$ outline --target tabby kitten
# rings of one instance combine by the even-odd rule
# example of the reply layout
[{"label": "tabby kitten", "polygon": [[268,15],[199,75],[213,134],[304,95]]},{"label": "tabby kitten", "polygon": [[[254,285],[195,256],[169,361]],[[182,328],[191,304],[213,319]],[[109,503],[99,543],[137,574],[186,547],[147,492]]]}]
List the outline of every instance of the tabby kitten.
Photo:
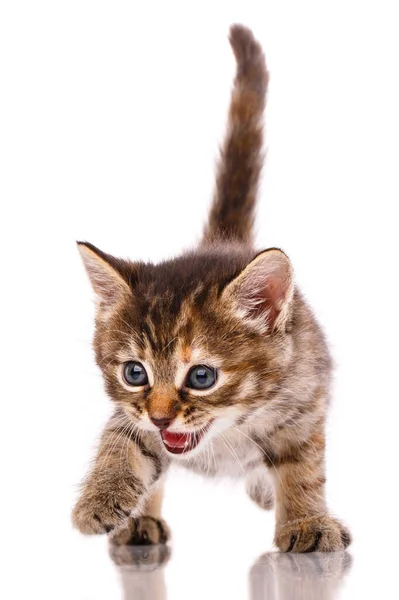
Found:
[{"label": "tabby kitten", "polygon": [[255,201],[262,164],[263,118],[268,77],[262,48],[247,28],[234,24],[229,38],[236,58],[237,68],[229,112],[227,132],[217,169],[215,196],[203,237],[198,247],[178,258],[157,265],[116,259],[86,242],[79,242],[80,253],[98,300],[94,344],[96,360],[103,373],[107,391],[115,404],[115,411],[104,431],[92,469],[83,484],[81,494],[73,512],[73,524],[84,534],[108,533],[115,544],[152,544],[166,542],[170,534],[161,516],[163,478],[173,460],[204,474],[244,476],[250,498],[266,510],[276,505],[276,546],[285,552],[338,551],[350,545],[350,532],[328,512],[325,497],[325,422],[331,378],[331,360],[323,333],[294,283],[292,267],[288,258],[280,249],[254,250],[252,239]]}]

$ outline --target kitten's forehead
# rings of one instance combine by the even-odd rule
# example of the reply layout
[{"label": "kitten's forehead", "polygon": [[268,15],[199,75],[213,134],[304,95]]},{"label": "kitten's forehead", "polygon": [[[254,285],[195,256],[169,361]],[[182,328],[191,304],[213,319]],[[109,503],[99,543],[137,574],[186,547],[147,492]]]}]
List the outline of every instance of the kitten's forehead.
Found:
[{"label": "kitten's forehead", "polygon": [[[122,347],[118,353],[118,357],[122,362],[134,358],[152,364],[161,372],[166,373],[189,365],[205,363],[218,367],[222,364],[223,360],[215,351],[213,336],[209,335],[210,331],[214,328],[215,320],[211,316],[197,310],[195,303],[195,293],[183,300],[177,312],[170,310],[174,303],[172,298],[154,298],[147,313],[142,315],[137,326],[131,329]],[[196,292],[200,294],[204,286],[198,286]]]},{"label": "kitten's forehead", "polygon": [[140,331],[155,351],[161,351],[177,337],[192,341],[194,325],[206,314],[213,313],[217,318],[217,309],[218,299],[225,285],[244,268],[251,258],[251,253],[233,245],[226,244],[221,247],[212,247],[200,252],[188,253],[178,258],[163,262],[157,265],[140,263],[131,265],[132,269],[126,276],[132,290],[132,309],[125,319],[131,323],[134,329]]},{"label": "kitten's forehead", "polygon": [[183,340],[179,340],[176,345],[175,354],[176,359],[181,363],[186,365],[193,364],[209,363],[215,367],[220,367],[224,359],[212,350],[209,341],[205,335],[201,334],[194,337],[191,341]]},{"label": "kitten's forehead", "polygon": [[187,299],[177,315],[172,315],[166,311],[162,311],[162,317],[158,320],[147,317],[143,322],[142,335],[143,349],[146,356],[156,362],[164,361],[182,364],[196,364],[204,361],[211,354],[210,349],[212,342],[206,332],[209,326],[205,318],[198,313]]},{"label": "kitten's forehead", "polygon": [[197,290],[183,298],[178,298],[171,293],[161,296],[154,296],[148,304],[145,310],[141,311],[140,320],[141,341],[146,350],[150,350],[155,355],[160,354],[170,356],[173,352],[179,340],[183,340],[186,344],[190,344],[193,338],[195,329],[198,324],[199,319],[196,307],[196,294],[202,290],[203,286],[198,286]]},{"label": "kitten's forehead", "polygon": [[[217,367],[223,359],[223,341],[226,335],[223,323],[224,319],[220,304],[220,294],[226,284],[249,261],[249,256],[233,247],[225,246],[223,250],[215,249],[202,253],[188,254],[182,257],[156,265],[142,265],[135,270],[129,279],[132,290],[132,301],[119,314],[114,328],[126,331],[126,336],[121,353],[126,361],[133,356],[140,360],[153,364],[159,372],[170,373],[183,365],[210,363]],[[229,330],[229,336],[235,334]]]}]

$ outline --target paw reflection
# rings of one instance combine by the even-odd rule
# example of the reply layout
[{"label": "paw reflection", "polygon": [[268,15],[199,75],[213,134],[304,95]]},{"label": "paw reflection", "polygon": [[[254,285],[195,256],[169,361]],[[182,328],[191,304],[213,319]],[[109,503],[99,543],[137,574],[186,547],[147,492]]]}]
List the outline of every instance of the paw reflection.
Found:
[{"label": "paw reflection", "polygon": [[166,600],[167,596],[164,578],[164,568],[169,560],[171,552],[169,547],[164,544],[148,546],[117,546],[110,543],[109,548],[110,557],[117,566],[121,577],[123,590],[123,596],[124,600]]},{"label": "paw reflection", "polygon": [[250,600],[336,600],[345,574],[350,571],[352,560],[348,552],[300,554],[267,553],[258,559],[250,571]]},{"label": "paw reflection", "polygon": [[[267,553],[260,557],[251,568],[249,574],[249,600],[339,600],[339,592],[345,576],[349,572],[352,562],[351,556],[345,551],[330,553],[294,554]],[[124,600],[167,600],[167,592],[165,583],[164,572],[170,558],[171,552],[169,546],[164,544],[149,546],[119,546],[110,544],[109,553],[118,570],[122,582]],[[209,579],[208,597],[214,599],[213,582]],[[220,575],[223,577],[223,568]]]}]

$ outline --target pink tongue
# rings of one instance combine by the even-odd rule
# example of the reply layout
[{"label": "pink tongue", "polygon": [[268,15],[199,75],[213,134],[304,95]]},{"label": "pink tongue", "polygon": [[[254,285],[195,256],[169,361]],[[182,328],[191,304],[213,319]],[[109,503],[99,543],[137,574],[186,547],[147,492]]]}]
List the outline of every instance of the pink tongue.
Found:
[{"label": "pink tongue", "polygon": [[162,438],[165,443],[169,446],[173,448],[183,448],[186,446],[188,446],[191,440],[191,433],[174,433],[166,431],[162,431]]}]

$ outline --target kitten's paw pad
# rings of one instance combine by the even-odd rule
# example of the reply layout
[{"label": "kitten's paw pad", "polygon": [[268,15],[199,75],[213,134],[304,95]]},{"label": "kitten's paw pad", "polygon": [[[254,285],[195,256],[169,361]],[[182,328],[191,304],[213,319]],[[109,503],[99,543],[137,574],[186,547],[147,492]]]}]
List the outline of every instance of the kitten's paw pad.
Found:
[{"label": "kitten's paw pad", "polygon": [[110,534],[110,541],[115,545],[148,546],[158,544],[165,544],[170,538],[170,531],[165,521],[148,516],[144,516],[136,518],[129,518],[122,528],[116,530]]},{"label": "kitten's paw pad", "polygon": [[117,499],[101,493],[94,495],[82,496],[77,503],[72,514],[72,521],[74,526],[83,534],[98,534],[109,533],[115,528],[122,525],[128,518],[132,509],[135,505],[135,498],[129,491],[124,494],[118,494]]},{"label": "kitten's paw pad", "polygon": [[276,546],[283,552],[296,552],[300,553],[315,552],[334,552],[344,550],[351,542],[351,536],[349,530],[336,519],[328,516],[316,516],[289,522],[282,526],[278,527],[276,531],[275,542]]}]

